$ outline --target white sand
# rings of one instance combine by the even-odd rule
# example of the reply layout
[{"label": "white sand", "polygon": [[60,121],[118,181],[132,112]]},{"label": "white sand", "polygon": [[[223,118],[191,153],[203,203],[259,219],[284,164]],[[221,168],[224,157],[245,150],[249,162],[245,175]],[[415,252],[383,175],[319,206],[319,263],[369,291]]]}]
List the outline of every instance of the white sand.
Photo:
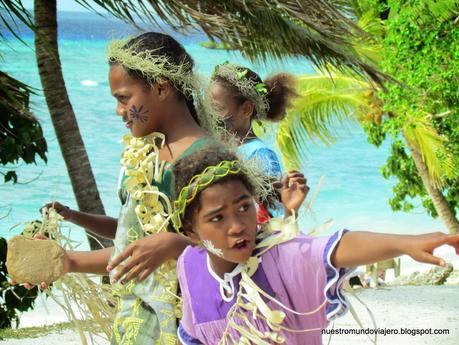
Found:
[{"label": "white sand", "polygon": [[[449,329],[449,335],[416,335],[379,335],[377,344],[388,345],[398,344],[423,345],[439,344],[446,345],[459,345],[459,285],[454,286],[413,286],[391,287],[375,289],[363,289],[357,292],[358,296],[371,308],[379,328],[400,330],[400,328],[415,329]],[[63,311],[51,298],[45,299],[38,298],[35,309],[22,315],[20,327],[26,327],[46,325],[67,321],[67,317]],[[77,332],[67,330],[60,333],[55,333],[33,339],[9,339],[0,343],[16,345],[67,345],[82,344]],[[350,335],[336,334],[332,336],[330,344],[337,345],[372,344],[365,335]],[[425,271],[433,266],[418,264],[408,257],[402,257],[402,274],[409,274],[416,270]],[[334,322],[334,329],[359,329],[358,325],[350,313]],[[459,258],[451,248],[443,247],[436,254],[453,264],[455,268],[459,268]],[[350,296],[350,299],[365,327],[372,328],[371,320],[363,306]],[[327,344],[329,336],[325,334],[323,343]],[[108,344],[108,342],[99,341],[98,344]],[[392,272],[389,271],[388,277],[390,281]]]},{"label": "white sand", "polygon": [[[398,287],[360,290],[357,294],[373,312],[378,328],[399,330],[403,328],[412,330],[431,329],[445,329],[449,330],[449,335],[378,335],[377,344],[386,345],[392,344],[429,345],[435,344],[450,345],[459,345],[459,286],[402,286]],[[352,335],[334,334],[331,340],[331,344],[373,344],[365,335]],[[360,329],[350,312],[343,317],[334,322],[334,329]],[[365,327],[372,328],[372,323],[368,313],[362,305],[350,296],[352,304],[358,312],[359,317]],[[324,344],[326,344],[329,336],[324,336]]]},{"label": "white sand", "polygon": [[[357,294],[371,309],[376,319],[377,326],[380,328],[401,330],[399,328],[418,329],[445,329],[449,330],[449,335],[389,335],[383,336],[379,334],[377,344],[384,345],[402,344],[419,345],[430,345],[434,344],[451,345],[459,345],[459,286],[404,286],[398,287],[359,290]],[[6,343],[13,345],[72,345],[81,344],[78,334],[69,330],[59,333],[55,333],[34,339],[6,340]],[[40,313],[44,310],[38,308],[32,312],[23,315],[23,325],[36,325],[53,321],[65,321],[65,315],[59,313],[59,307],[50,303],[48,308],[52,315],[44,315]],[[331,339],[331,345],[372,344],[364,335],[335,335]],[[350,313],[334,322],[334,329],[360,329]],[[372,323],[364,307],[350,297],[353,304],[365,327],[372,327]],[[323,344],[327,344],[329,336],[325,335]],[[98,342],[103,345],[109,342]]]}]

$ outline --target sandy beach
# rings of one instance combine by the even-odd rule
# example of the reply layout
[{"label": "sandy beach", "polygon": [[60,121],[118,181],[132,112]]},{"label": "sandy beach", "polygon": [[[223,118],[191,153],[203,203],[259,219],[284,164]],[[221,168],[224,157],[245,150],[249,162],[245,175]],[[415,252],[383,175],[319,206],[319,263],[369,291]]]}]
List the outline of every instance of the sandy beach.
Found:
[{"label": "sandy beach", "polygon": [[[376,344],[387,345],[399,344],[422,345],[440,344],[445,345],[456,345],[459,337],[459,285],[446,285],[444,286],[405,286],[387,287],[372,289],[359,289],[355,291],[356,295],[369,307],[373,314],[378,328],[387,332],[399,332],[399,335],[378,335]],[[323,344],[347,345],[352,344],[372,344],[371,340],[364,334],[343,334],[361,329],[350,312],[343,317],[335,321],[329,328],[342,334],[328,335],[324,335]],[[23,315],[21,319],[22,327],[28,327],[67,321],[66,316],[55,302],[48,300],[45,305],[39,301],[36,309]],[[82,344],[77,332],[70,330],[50,334],[32,339],[6,339],[0,343],[15,345],[36,345],[40,344],[55,345],[73,345]],[[373,328],[371,319],[365,307],[353,297],[348,296],[362,323],[364,328]],[[448,334],[418,334],[419,332],[433,332],[445,329]],[[108,344],[108,341],[98,341],[98,344]],[[400,333],[417,332],[417,335]]]}]

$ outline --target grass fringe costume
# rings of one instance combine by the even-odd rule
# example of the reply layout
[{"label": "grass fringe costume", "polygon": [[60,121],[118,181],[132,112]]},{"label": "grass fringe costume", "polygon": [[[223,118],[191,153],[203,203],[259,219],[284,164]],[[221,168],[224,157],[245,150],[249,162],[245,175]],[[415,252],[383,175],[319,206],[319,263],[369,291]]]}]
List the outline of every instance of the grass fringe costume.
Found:
[{"label": "grass fringe costume", "polygon": [[[96,339],[101,338],[107,340],[111,338],[113,326],[115,300],[111,293],[111,289],[109,285],[97,283],[97,276],[78,273],[68,273],[64,275],[62,270],[59,276],[44,292],[54,300],[65,312],[80,336],[82,344],[97,343]],[[63,256],[51,257],[49,252],[40,252],[43,246],[55,246],[65,250],[76,250],[79,244],[64,234],[64,229],[61,225],[62,217],[53,209],[42,208],[42,221],[35,221],[26,223],[21,236],[16,236],[10,239],[9,244],[17,241],[35,244],[27,253],[16,253],[15,257],[9,254],[8,260],[9,274],[19,283],[45,281],[48,274],[42,270],[52,265],[63,266]],[[15,266],[19,265],[22,272],[28,277],[24,280],[18,279],[15,272]],[[37,255],[46,257],[48,266],[37,268],[41,263]],[[39,241],[32,239],[37,234],[41,234],[51,239]],[[33,259],[37,263],[25,264],[26,258]]]}]

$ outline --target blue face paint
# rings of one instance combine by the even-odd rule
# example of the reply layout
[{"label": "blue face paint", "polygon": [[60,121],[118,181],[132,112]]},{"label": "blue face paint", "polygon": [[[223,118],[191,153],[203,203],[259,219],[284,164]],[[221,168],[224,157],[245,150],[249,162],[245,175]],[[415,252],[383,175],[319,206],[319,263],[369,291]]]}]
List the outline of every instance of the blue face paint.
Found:
[{"label": "blue face paint", "polygon": [[145,109],[144,111],[143,106],[142,104],[138,110],[134,104],[129,111],[130,111],[130,116],[133,121],[135,121],[145,123],[148,118],[148,116],[146,115],[149,111]]}]

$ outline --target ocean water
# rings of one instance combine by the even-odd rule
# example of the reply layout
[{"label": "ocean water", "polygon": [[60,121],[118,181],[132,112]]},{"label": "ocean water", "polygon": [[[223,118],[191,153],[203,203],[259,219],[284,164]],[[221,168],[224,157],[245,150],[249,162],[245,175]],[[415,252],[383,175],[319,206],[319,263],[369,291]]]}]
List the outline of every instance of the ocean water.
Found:
[{"label": "ocean water", "polygon": [[[400,233],[420,233],[446,229],[440,221],[431,219],[420,206],[410,213],[395,213],[390,209],[388,202],[394,182],[383,179],[379,171],[388,154],[388,144],[378,149],[367,143],[365,133],[355,124],[350,124],[340,131],[341,137],[331,148],[309,142],[309,159],[301,164],[312,190],[311,195],[320,178],[324,176],[324,182],[310,211],[302,222],[305,230],[333,218],[335,223],[327,232],[343,228]],[[96,15],[85,13],[59,13],[60,42],[60,53],[66,84],[107,214],[117,216],[119,205],[116,193],[119,159],[122,148],[120,141],[127,130],[115,112],[115,101],[110,94],[107,78],[108,68],[105,57],[106,45],[109,39],[123,37],[136,31],[118,21],[109,21]],[[19,227],[11,227],[22,222],[39,218],[38,208],[52,200],[57,200],[71,207],[76,206],[69,180],[40,87],[40,83],[33,50],[33,38],[28,30],[22,30],[22,35],[29,47],[11,38],[1,43],[0,50],[3,59],[0,63],[1,69],[38,89],[38,94],[31,99],[33,111],[42,124],[49,147],[47,164],[40,161],[35,165],[18,164],[16,168],[21,184],[14,185],[0,183],[0,236],[9,237],[21,231]],[[205,76],[209,76],[215,64],[228,60],[251,66],[263,76],[276,71],[286,71],[297,74],[312,73],[313,69],[307,61],[299,59],[267,64],[251,64],[238,53],[210,50],[200,47],[198,42],[205,39],[202,35],[176,36],[196,61],[198,71]],[[73,237],[84,241],[84,234],[74,226]]]}]

